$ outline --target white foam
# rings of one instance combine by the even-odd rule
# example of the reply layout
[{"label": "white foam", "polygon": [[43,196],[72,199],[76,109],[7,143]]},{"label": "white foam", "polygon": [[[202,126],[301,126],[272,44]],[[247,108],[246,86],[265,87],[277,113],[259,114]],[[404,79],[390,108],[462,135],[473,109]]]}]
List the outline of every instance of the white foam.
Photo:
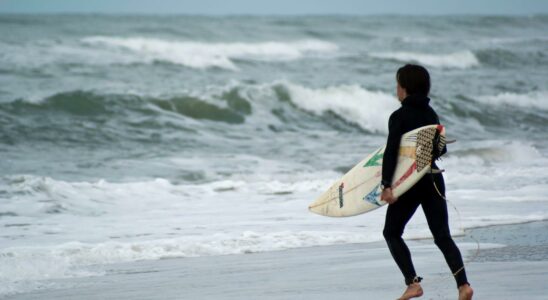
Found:
[{"label": "white foam", "polygon": [[[233,254],[280,250],[289,248],[378,241],[382,239],[382,225],[384,221],[384,208],[353,218],[326,218],[309,213],[306,208],[339,174],[332,172],[282,172],[284,164],[248,157],[258,168],[257,173],[236,175],[222,180],[199,184],[175,184],[163,178],[132,182],[111,182],[104,180],[89,182],[72,182],[51,178],[25,175],[5,177],[6,195],[15,195],[4,199],[3,208],[18,215],[0,219],[0,224],[29,223],[24,227],[3,227],[5,237],[26,235],[22,240],[10,240],[0,251],[0,294],[26,289],[19,283],[46,279],[102,275],[101,269],[97,265],[174,257],[188,257]],[[463,228],[547,219],[548,214],[543,212],[547,204],[545,183],[531,181],[531,176],[513,167],[501,168],[500,163],[475,178],[476,187],[465,181],[486,167],[472,170],[471,165],[448,159],[448,197],[459,209],[460,217],[449,207],[452,234],[462,233]],[[417,213],[407,228],[406,237],[430,237],[424,214]],[[61,205],[65,210],[54,215],[44,213],[44,206],[52,204]],[[529,187],[513,188],[509,181],[519,179],[523,176]],[[506,188],[498,191],[497,181]],[[183,167],[187,162],[183,160],[178,162]]]},{"label": "white foam", "polygon": [[391,59],[403,62],[413,62],[423,64],[428,66],[444,68],[457,68],[464,69],[480,65],[478,58],[470,51],[466,50],[447,54],[431,54],[411,52],[386,52],[370,53],[369,55],[373,57],[385,59]]},{"label": "white foam", "polygon": [[122,37],[93,36],[82,39],[85,44],[110,48],[114,50],[119,49],[129,50],[132,54],[136,55],[145,62],[151,62],[157,60],[165,61],[200,69],[214,67],[232,70],[238,69],[232,59],[245,59],[271,61],[282,61],[299,59],[307,55],[313,55],[335,52],[339,49],[337,45],[329,42],[316,40],[301,40],[288,42],[272,41],[253,43],[209,43],[203,42],[171,40],[137,37],[126,38]]},{"label": "white foam", "polygon": [[521,94],[506,92],[495,95],[491,95],[483,96],[476,97],[476,99],[484,103],[495,106],[500,105],[521,107],[528,108],[534,108],[539,109],[548,110],[548,91],[536,91],[531,93]]},{"label": "white foam", "polygon": [[[165,258],[207,256],[272,251],[293,248],[346,243],[368,242],[376,240],[365,234],[340,231],[295,231],[261,232],[247,230],[237,233],[216,233],[210,236],[189,236],[170,239],[162,239],[128,242],[116,242],[112,241],[96,244],[76,242],[71,242],[49,247],[13,247],[0,249],[0,258],[4,266],[9,265],[13,261],[28,261],[28,271],[32,278],[61,276],[69,268],[75,266],[84,266],[125,262],[143,260],[153,260]],[[48,263],[42,266],[31,263],[32,260]],[[54,268],[62,261],[65,267]],[[30,275],[20,273],[14,276],[23,275],[28,279]],[[22,266],[11,265],[18,268]]]},{"label": "white foam", "polygon": [[398,101],[393,95],[378,91],[370,91],[355,84],[326,87],[326,88],[313,89],[290,83],[286,83],[292,102],[302,109],[321,115],[329,110],[350,123],[357,124],[362,128],[369,131],[387,133],[387,121],[390,115],[398,106]]},{"label": "white foam", "polygon": [[85,267],[143,260],[152,260],[168,258],[206,256],[217,255],[238,254],[279,250],[292,248],[373,241],[370,235],[345,232],[325,231],[296,231],[266,232],[244,231],[238,234],[217,233],[209,236],[191,237],[130,242],[108,242],[95,244],[76,242],[65,243],[60,245],[47,247],[13,247],[0,249],[0,264],[2,268],[0,274],[0,295],[23,291],[39,287],[35,284],[30,287],[23,286],[20,282],[32,282],[49,279],[96,276],[104,275],[104,271],[96,267],[91,271]]},{"label": "white foam", "polygon": [[[521,202],[525,203],[528,202],[548,202],[548,198],[545,196],[548,189],[545,184],[532,184],[534,185],[523,186],[511,189],[511,191],[505,189],[491,190],[473,189],[459,190],[455,192],[458,197],[464,198],[472,200],[475,199],[489,199],[489,202]],[[535,221],[540,219],[536,218],[530,221]]]},{"label": "white foam", "polygon": [[[454,167],[465,165],[484,165],[491,163],[503,163],[508,164],[519,163],[522,165],[531,163],[532,159],[538,160],[544,158],[540,151],[529,142],[498,140],[484,140],[480,141],[470,141],[465,145],[457,144],[448,146],[452,149],[446,160],[451,163]],[[465,146],[467,148],[461,148]]]},{"label": "white foam", "polygon": [[[449,151],[446,157],[439,163],[440,167],[447,169],[446,176],[446,181],[453,190],[474,190],[472,194],[479,199],[484,199],[488,201],[500,201],[518,199],[529,201],[542,199],[545,192],[536,189],[527,193],[518,192],[521,188],[543,184],[543,178],[536,175],[542,173],[548,161],[537,148],[529,142],[496,140],[484,140],[482,141],[469,141],[465,144],[457,143],[449,146]],[[484,190],[484,193],[475,190]]]}]

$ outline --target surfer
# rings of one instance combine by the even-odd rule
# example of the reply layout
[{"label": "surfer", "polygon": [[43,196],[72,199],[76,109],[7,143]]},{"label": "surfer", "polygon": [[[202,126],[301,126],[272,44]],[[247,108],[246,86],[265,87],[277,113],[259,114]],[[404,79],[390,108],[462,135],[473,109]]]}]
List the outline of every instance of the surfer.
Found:
[{"label": "surfer", "polygon": [[[383,233],[389,249],[396,263],[403,274],[407,288],[399,299],[403,300],[422,296],[423,292],[420,282],[422,278],[417,276],[412,261],[410,252],[402,237],[406,225],[420,204],[426,217],[429,228],[434,238],[435,243],[441,251],[456,281],[459,293],[459,300],[467,300],[472,299],[473,291],[468,282],[461,254],[450,234],[447,207],[444,197],[445,191],[444,179],[441,173],[425,176],[414,186],[398,198],[393,197],[391,185],[392,179],[396,168],[400,138],[404,133],[426,125],[439,124],[439,119],[436,113],[429,105],[430,76],[427,70],[422,66],[408,64],[398,69],[396,76],[397,86],[397,96],[402,106],[389,117],[389,132],[382,167],[382,199],[389,204],[387,211]],[[437,168],[433,163],[433,168]]]}]

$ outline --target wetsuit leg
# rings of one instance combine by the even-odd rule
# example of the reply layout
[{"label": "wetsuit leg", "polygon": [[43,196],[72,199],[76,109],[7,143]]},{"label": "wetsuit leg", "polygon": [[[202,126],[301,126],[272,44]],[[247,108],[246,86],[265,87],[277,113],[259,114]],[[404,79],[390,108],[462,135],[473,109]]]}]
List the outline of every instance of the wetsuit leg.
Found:
[{"label": "wetsuit leg", "polygon": [[451,237],[448,222],[448,214],[446,200],[441,197],[436,190],[432,182],[433,181],[441,194],[445,197],[445,188],[443,176],[440,173],[435,175],[427,175],[429,183],[423,182],[422,186],[425,191],[425,196],[431,195],[429,197],[425,197],[422,202],[422,207],[424,212],[431,232],[434,238],[435,243],[443,254],[447,263],[453,274],[456,273],[455,278],[457,286],[468,283],[461,254],[458,248]]},{"label": "wetsuit leg", "polygon": [[410,252],[402,237],[405,226],[413,215],[420,203],[419,199],[416,195],[414,187],[409,190],[409,191],[399,197],[398,201],[393,204],[389,205],[387,210],[383,235],[387,243],[389,249],[396,263],[403,274],[407,285],[411,283],[416,276],[416,273],[412,261]]}]

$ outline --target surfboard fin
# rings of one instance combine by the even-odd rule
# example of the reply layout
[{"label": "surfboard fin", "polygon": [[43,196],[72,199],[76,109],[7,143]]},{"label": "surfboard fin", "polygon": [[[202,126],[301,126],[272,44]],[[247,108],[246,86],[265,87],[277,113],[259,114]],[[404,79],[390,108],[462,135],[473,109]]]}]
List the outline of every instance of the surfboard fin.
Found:
[{"label": "surfboard fin", "polygon": [[446,144],[451,144],[456,142],[458,140],[454,139],[451,140],[447,139],[446,139]]},{"label": "surfboard fin", "polygon": [[442,169],[431,169],[431,174],[439,174],[444,172],[446,170]]}]

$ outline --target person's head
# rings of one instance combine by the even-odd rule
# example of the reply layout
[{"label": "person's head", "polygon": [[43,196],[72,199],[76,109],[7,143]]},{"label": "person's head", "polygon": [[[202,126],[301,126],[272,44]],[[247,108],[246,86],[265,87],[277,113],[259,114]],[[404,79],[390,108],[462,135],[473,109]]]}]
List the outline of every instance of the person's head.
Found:
[{"label": "person's head", "polygon": [[409,95],[415,95],[428,96],[430,88],[430,77],[428,71],[423,67],[419,65],[407,64],[406,65],[398,69],[396,76],[397,84],[397,95],[399,100],[401,101]]}]

